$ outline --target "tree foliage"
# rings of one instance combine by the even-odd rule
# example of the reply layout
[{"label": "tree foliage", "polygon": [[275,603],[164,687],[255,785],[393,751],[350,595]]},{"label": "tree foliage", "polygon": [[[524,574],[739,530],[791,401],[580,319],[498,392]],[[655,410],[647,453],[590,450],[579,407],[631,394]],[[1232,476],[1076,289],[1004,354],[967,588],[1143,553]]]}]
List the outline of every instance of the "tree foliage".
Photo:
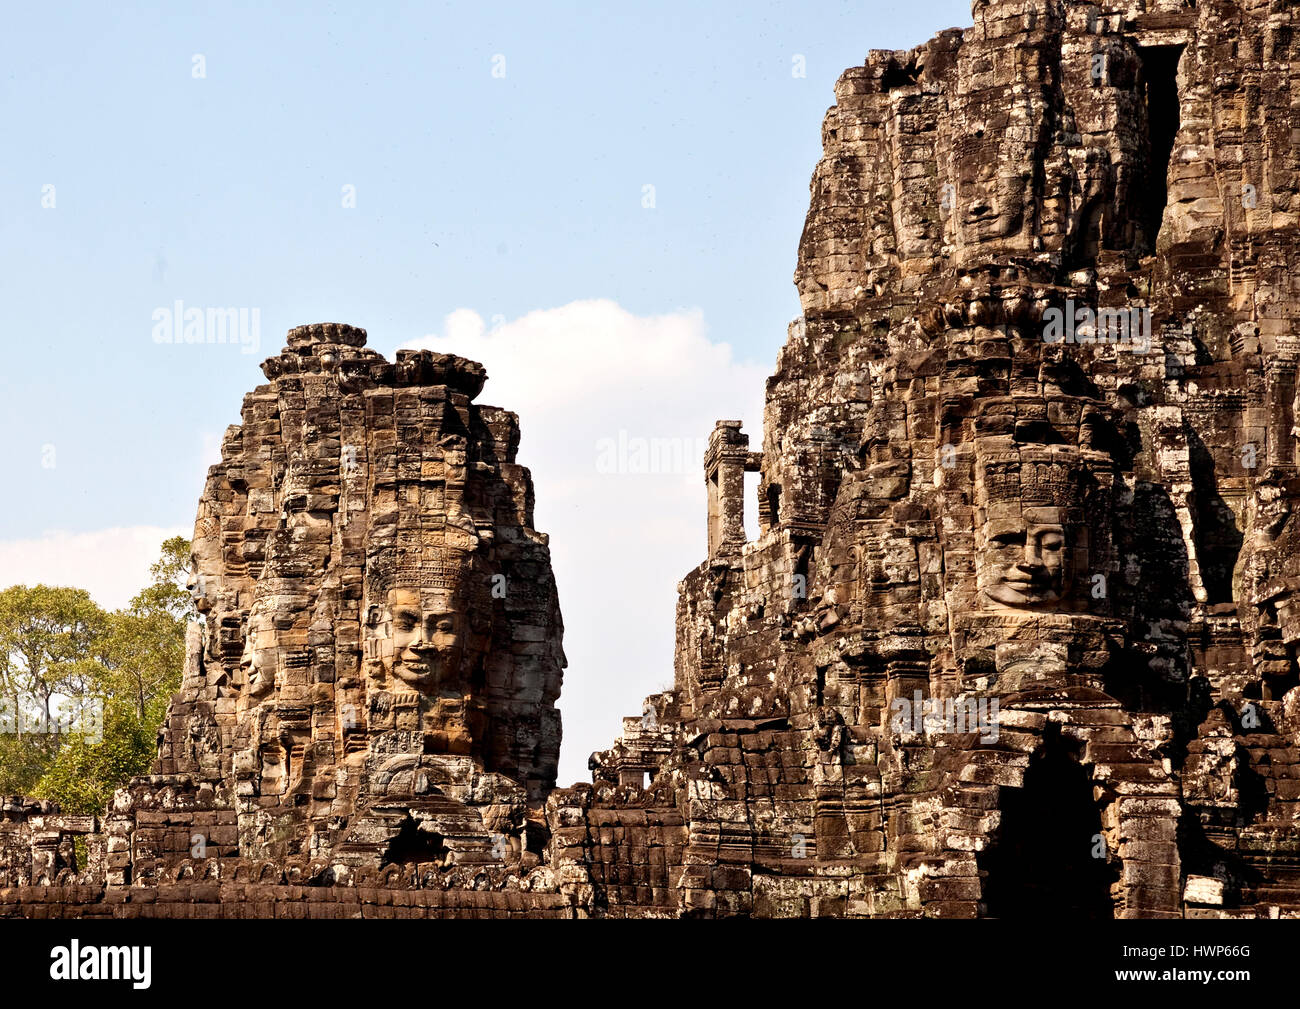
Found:
[{"label": "tree foliage", "polygon": [[0,794],[20,793],[57,800],[66,812],[101,813],[115,789],[152,765],[158,732],[183,671],[186,622],[197,614],[183,582],[189,564],[190,543],[181,536],[163,542],[158,560],[151,568],[151,581],[122,609],[106,613],[81,588],[15,585],[0,592]]},{"label": "tree foliage", "polygon": [[19,585],[0,591],[0,671],[3,675],[0,748],[0,792],[30,792],[59,749],[62,733],[55,731],[61,724],[73,724],[73,714],[91,699],[98,670],[94,650],[107,629],[109,619],[84,590],[40,585],[31,587]]},{"label": "tree foliage", "polygon": [[111,698],[106,704],[101,737],[98,742],[85,733],[69,734],[45,770],[34,790],[39,797],[54,799],[64,812],[86,814],[103,812],[115,790],[128,782],[131,777],[148,771],[154,759],[157,727],[138,717],[132,705]]}]

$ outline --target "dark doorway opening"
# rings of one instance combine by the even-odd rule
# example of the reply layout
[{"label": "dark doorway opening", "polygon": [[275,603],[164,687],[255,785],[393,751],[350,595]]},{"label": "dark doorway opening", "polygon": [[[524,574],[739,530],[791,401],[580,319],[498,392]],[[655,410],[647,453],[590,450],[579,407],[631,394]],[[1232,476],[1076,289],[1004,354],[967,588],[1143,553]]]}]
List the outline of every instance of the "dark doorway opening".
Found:
[{"label": "dark doorway opening", "polygon": [[900,66],[896,63],[892,63],[887,68],[883,76],[881,84],[881,91],[887,92],[893,89],[915,85],[919,78],[919,70],[915,65],[905,66]]},{"label": "dark doorway opening", "polygon": [[429,862],[441,864],[445,862],[448,851],[443,836],[436,832],[422,830],[412,817],[408,814],[401,823],[398,832],[390,841],[381,858],[381,867],[391,864],[406,865]]},{"label": "dark doorway opening", "polygon": [[1002,789],[1000,827],[995,845],[979,859],[980,869],[986,869],[984,899],[989,917],[1040,921],[1109,919],[1115,916],[1109,888],[1118,875],[1104,854],[1100,819],[1086,770],[1071,757],[1058,733],[1054,733],[1030,762],[1022,789]]},{"label": "dark doorway opening", "polygon": [[1154,253],[1164,211],[1168,201],[1168,174],[1173,147],[1180,124],[1180,103],[1177,85],[1177,73],[1184,45],[1140,47],[1142,78],[1146,110],[1149,152],[1146,167],[1146,183],[1141,196],[1141,211],[1146,253]]}]

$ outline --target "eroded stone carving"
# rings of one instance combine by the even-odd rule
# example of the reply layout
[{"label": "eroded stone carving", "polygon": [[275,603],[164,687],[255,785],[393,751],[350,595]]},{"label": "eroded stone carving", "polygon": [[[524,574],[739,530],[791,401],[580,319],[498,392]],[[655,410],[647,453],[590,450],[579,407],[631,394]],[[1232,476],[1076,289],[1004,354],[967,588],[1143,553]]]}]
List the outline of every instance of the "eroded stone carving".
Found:
[{"label": "eroded stone carving", "polygon": [[[596,824],[649,821],[657,810],[681,811],[687,837],[676,889],[659,907],[690,915],[1018,916],[1048,900],[1060,916],[1295,915],[1300,893],[1252,899],[1251,878],[1279,882],[1266,853],[1297,838],[1297,708],[1300,704],[1294,527],[1297,179],[1289,138],[1271,119],[1289,123],[1295,12],[1267,4],[981,2],[972,29],[949,31],[911,52],[877,52],[842,76],[828,116],[795,278],[804,304],[768,384],[762,453],[751,453],[736,421],[720,422],[708,461],[710,559],[680,584],[675,691],[681,726],[651,785],[631,796],[599,784],[610,757],[598,754],[585,849],[557,844],[619,913],[654,913],[612,868],[622,851]],[[727,534],[744,514],[735,476],[752,456],[760,471],[758,540]],[[1076,825],[1059,836],[1034,835],[1047,808]],[[990,734],[970,711],[998,712]],[[1236,116],[1253,124],[1238,146]],[[1214,153],[1230,136],[1234,155]]]}]

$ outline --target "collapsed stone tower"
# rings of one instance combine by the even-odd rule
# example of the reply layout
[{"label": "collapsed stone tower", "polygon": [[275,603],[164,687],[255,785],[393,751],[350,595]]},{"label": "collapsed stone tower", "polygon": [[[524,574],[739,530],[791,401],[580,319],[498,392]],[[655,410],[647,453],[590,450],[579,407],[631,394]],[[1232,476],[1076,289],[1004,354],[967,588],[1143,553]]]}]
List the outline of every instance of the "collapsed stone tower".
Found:
[{"label": "collapsed stone tower", "polygon": [[[803,308],[768,382],[762,452],[752,452],[738,421],[719,421],[706,457],[710,556],[680,584],[675,690],[654,697],[612,750],[593,756],[594,788],[563,793],[576,827],[557,833],[612,914],[1151,917],[1300,914],[1300,770],[1295,557],[1297,302],[1297,7],[1283,2],[976,0],[973,29],[948,31],[911,52],[876,52],[838,81],[795,273]],[[678,855],[658,890],[654,859],[629,875],[622,867],[644,843]],[[758,470],[759,539],[745,542],[743,473]]]}]

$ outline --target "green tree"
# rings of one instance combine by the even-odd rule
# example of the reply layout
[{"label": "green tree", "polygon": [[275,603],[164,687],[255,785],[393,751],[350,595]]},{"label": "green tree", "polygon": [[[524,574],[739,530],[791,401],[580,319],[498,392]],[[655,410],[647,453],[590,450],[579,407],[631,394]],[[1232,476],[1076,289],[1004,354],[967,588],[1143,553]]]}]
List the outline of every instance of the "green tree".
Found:
[{"label": "green tree", "polygon": [[0,592],[0,658],[3,734],[0,746],[0,792],[29,792],[58,749],[66,734],[54,730],[93,698],[99,668],[94,656],[95,645],[108,627],[109,616],[93,602],[85,590],[61,587],[16,585]]},{"label": "green tree", "polygon": [[103,667],[102,682],[109,695],[118,700],[133,704],[138,718],[145,723],[152,721],[160,725],[171,695],[178,689],[185,659],[185,630],[187,622],[198,617],[193,598],[184,585],[190,562],[190,542],[179,535],[163,542],[159,560],[150,567],[152,582],[133,598],[126,609],[111,614],[106,633],[100,643],[99,660]]},{"label": "green tree", "polygon": [[[190,543],[181,536],[163,542],[159,559],[151,568],[151,581],[124,609],[105,614],[82,589],[14,586],[0,593],[0,719],[8,711],[24,713],[0,734],[0,793],[19,792],[56,800],[66,812],[102,812],[115,789],[152,766],[158,732],[183,672],[186,622],[197,614],[183,583],[189,565]],[[83,731],[52,733],[12,732],[41,714]]]},{"label": "green tree", "polygon": [[97,740],[90,734],[80,733],[67,736],[34,788],[35,795],[57,801],[64,812],[80,814],[98,814],[104,811],[115,790],[128,782],[131,777],[148,771],[154,759],[157,727],[138,717],[132,704],[109,698],[104,709],[102,737]]},{"label": "green tree", "polygon": [[69,740],[60,748],[35,788],[38,795],[56,800],[65,811],[89,813],[104,810],[114,791],[135,775],[147,772],[155,759],[157,734],[164,720],[171,697],[179,687],[185,659],[185,629],[188,620],[198,615],[183,582],[189,567],[190,543],[181,536],[163,542],[159,559],[151,568],[151,583],[133,598],[127,608],[111,613],[94,647],[95,691],[103,706],[102,739],[82,735]]},{"label": "green tree", "polygon": [[0,651],[5,654],[6,696],[22,697],[37,705],[47,721],[51,719],[56,694],[80,696],[95,672],[87,663],[93,653],[93,645],[107,627],[107,614],[96,605],[85,590],[41,585],[30,587],[19,585],[0,591]]},{"label": "green tree", "polygon": [[19,735],[9,729],[6,715],[6,729],[0,736],[0,795],[32,795],[36,793],[39,780],[54,756],[55,750],[51,739],[30,734]]},{"label": "green tree", "polygon": [[199,618],[192,596],[186,586],[190,568],[191,542],[183,537],[177,536],[164,541],[161,546],[159,559],[150,568],[152,582],[131,600],[128,608],[133,612],[166,613],[180,622],[182,635],[186,621]]}]

